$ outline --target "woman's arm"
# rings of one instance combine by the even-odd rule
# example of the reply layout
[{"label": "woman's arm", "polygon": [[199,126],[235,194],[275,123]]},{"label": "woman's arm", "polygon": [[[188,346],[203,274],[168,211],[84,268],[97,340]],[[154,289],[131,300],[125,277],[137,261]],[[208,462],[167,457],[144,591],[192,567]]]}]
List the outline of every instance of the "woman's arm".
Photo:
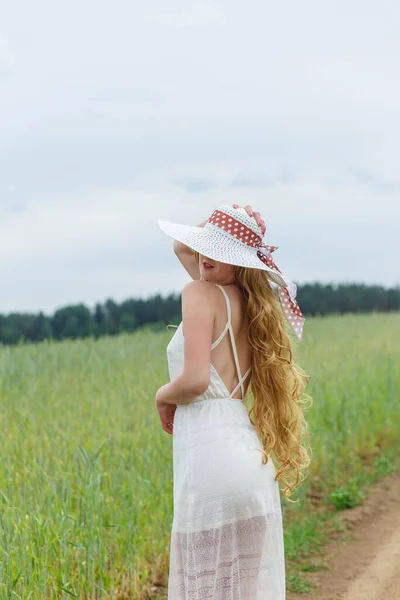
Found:
[{"label": "woman's arm", "polygon": [[210,380],[210,368],[212,336],[214,323],[214,313],[211,283],[204,281],[193,281],[185,285],[182,291],[182,321],[184,337],[184,366],[181,374],[158,390],[156,397],[156,404],[185,404],[191,402],[207,390]]}]

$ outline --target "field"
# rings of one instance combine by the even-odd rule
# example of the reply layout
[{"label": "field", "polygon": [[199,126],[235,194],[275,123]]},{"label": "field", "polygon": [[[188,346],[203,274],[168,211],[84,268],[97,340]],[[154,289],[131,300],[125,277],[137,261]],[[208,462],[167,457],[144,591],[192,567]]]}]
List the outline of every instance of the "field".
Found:
[{"label": "field", "polygon": [[[165,583],[168,566],[169,534],[172,521],[172,438],[161,429],[154,403],[155,392],[168,378],[165,348],[174,331],[156,332],[146,329],[131,335],[56,343],[0,348],[0,429],[2,436],[0,464],[0,598],[42,599],[79,598],[144,598],[153,585]],[[307,319],[304,331],[304,343],[295,350],[301,364],[313,378],[308,389],[315,403],[306,413],[310,424],[313,459],[309,475],[298,494],[298,504],[283,503],[289,589],[299,589],[305,583],[297,572],[295,557],[307,556],[323,541],[316,519],[321,507],[344,508],[360,501],[367,484],[392,468],[400,446],[400,314],[352,315]]]}]

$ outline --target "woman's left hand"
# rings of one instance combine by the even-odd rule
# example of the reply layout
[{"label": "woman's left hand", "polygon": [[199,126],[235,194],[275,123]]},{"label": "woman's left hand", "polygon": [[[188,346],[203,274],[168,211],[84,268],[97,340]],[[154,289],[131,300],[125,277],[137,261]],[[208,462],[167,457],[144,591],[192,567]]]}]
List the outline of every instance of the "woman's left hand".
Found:
[{"label": "woman's left hand", "polygon": [[[261,227],[261,231],[262,235],[264,235],[266,231],[266,227],[265,223],[261,217],[260,212],[253,211],[252,207],[251,205],[247,205],[243,207],[246,211],[249,216],[254,218],[259,226]],[[242,208],[237,204],[232,204],[233,208]]]}]

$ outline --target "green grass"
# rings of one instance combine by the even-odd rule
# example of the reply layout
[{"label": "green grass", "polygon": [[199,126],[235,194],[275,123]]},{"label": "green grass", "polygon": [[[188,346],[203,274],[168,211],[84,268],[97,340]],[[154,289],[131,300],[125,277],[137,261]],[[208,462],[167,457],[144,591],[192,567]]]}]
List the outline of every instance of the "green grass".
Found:
[{"label": "green grass", "polygon": [[[116,337],[0,348],[0,429],[2,436],[0,464],[0,599],[144,598],[154,584],[165,582],[168,566],[169,538],[172,521],[172,438],[161,429],[154,403],[155,390],[169,379],[165,348],[174,331],[157,332],[146,330]],[[323,511],[316,512],[309,499],[310,492],[320,495],[320,504],[331,512],[360,502],[369,483],[393,469],[393,458],[400,445],[400,343],[400,314],[376,314],[308,319],[306,323],[303,344],[297,348],[298,359],[313,378],[308,389],[315,403],[306,413],[310,424],[313,460],[308,477],[295,497],[300,501],[293,505],[283,500],[289,590],[308,589],[298,561],[304,560],[304,575],[311,569],[308,560],[324,542]]]}]

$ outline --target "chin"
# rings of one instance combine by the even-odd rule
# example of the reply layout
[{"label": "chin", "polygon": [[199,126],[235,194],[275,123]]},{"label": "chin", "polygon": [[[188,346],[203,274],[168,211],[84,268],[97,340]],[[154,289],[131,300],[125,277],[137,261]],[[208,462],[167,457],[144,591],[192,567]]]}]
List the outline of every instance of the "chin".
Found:
[{"label": "chin", "polygon": [[214,278],[215,276],[215,266],[214,269],[210,270],[205,269],[201,268],[200,271],[200,273],[203,277],[208,279],[209,277]]}]

